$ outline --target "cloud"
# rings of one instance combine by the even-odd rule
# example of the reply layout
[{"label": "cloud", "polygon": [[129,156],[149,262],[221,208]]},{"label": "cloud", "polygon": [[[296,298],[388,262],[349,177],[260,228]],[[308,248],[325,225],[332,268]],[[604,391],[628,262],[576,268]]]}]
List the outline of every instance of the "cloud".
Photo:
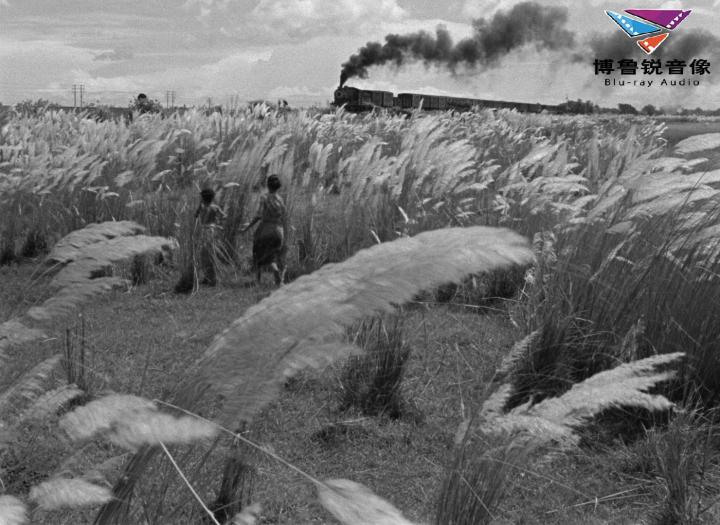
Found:
[{"label": "cloud", "polygon": [[296,97],[300,96],[305,97],[327,97],[332,90],[332,86],[328,86],[324,89],[310,88],[304,85],[302,86],[279,86],[269,91],[267,96],[271,98],[284,97]]},{"label": "cloud", "polygon": [[232,0],[186,0],[182,7],[183,9],[192,13],[197,13],[199,18],[202,20],[210,17],[214,12],[226,10]]},{"label": "cloud", "polygon": [[130,50],[113,50],[109,51],[106,51],[99,54],[94,57],[94,61],[115,61],[128,60],[134,58],[134,53]]},{"label": "cloud", "polygon": [[[660,47],[649,57],[620,31],[595,35],[588,41],[593,57],[617,60],[627,58],[633,58],[638,60],[647,58],[656,59],[677,59],[689,62],[694,59],[707,59],[713,64],[720,60],[720,39],[712,34],[704,30],[680,32],[669,37],[664,45]],[[572,57],[577,61],[587,61],[587,52]]]},{"label": "cloud", "polygon": [[[544,0],[543,5],[567,7],[569,11],[571,26],[578,30],[587,30],[598,26],[605,14],[604,10],[611,10],[620,11],[627,8],[676,9],[691,9],[695,14],[703,15],[704,21],[695,16],[694,22],[707,29],[716,24],[717,11],[708,6],[698,6],[679,0],[666,0],[660,4],[657,0],[634,0],[630,2],[623,0],[585,0],[581,3],[574,0]],[[501,10],[506,11],[514,6],[528,0],[464,0],[461,11],[463,15],[469,18],[486,18]],[[720,6],[720,0],[715,0],[714,7]]]},{"label": "cloud", "polygon": [[264,92],[263,80],[254,74],[254,67],[272,58],[272,52],[268,49],[267,50],[242,51],[229,55],[218,61],[195,67],[183,65],[179,65],[158,71],[150,71],[138,74],[130,72],[123,75],[106,76],[98,75],[90,68],[72,70],[73,78],[84,84],[87,93],[105,100],[113,100],[117,103],[123,103],[135,93],[144,92],[151,98],[161,100],[166,90],[171,89],[176,91],[179,104],[194,104],[209,97],[226,97],[232,94],[239,94],[245,97],[251,97]]},{"label": "cloud", "polygon": [[332,96],[333,89],[330,85],[322,88],[313,88],[303,85],[301,86],[279,86],[274,88],[268,92],[265,98],[270,101],[274,101],[280,99],[288,101],[292,105],[308,106],[321,104],[330,100]]},{"label": "cloud", "polygon": [[[505,11],[527,0],[488,0],[484,1],[472,0],[465,0],[464,4],[462,8],[462,13],[469,18],[481,18],[490,16],[496,12],[501,10]],[[554,0],[542,3],[546,5],[570,7],[577,10],[579,3],[574,0]],[[592,6],[598,6],[608,2],[605,0],[586,0],[582,2],[582,9],[586,8],[588,3]]]},{"label": "cloud", "polygon": [[92,64],[93,55],[89,51],[49,40],[17,41],[0,37],[0,70],[8,74],[0,75],[0,99],[14,101],[41,97],[67,101],[70,96],[71,85],[77,81],[71,72],[80,67],[87,67]]},{"label": "cloud", "polygon": [[191,9],[195,8],[206,9],[210,9],[219,8],[223,9],[227,7],[231,2],[231,0],[186,0],[182,7],[185,9]]},{"label": "cloud", "polygon": [[252,20],[269,33],[280,34],[294,38],[307,38],[322,34],[360,34],[378,24],[400,20],[406,17],[406,11],[398,5],[397,0],[371,0],[360,2],[353,0],[261,0],[251,13]]},{"label": "cloud", "polygon": [[407,18],[396,21],[389,21],[384,23],[366,36],[367,39],[379,39],[390,33],[404,34],[419,31],[423,31],[434,32],[440,26],[447,30],[452,38],[457,40],[471,36],[473,33],[473,27],[469,20],[465,23],[453,22],[442,19],[417,19]]}]

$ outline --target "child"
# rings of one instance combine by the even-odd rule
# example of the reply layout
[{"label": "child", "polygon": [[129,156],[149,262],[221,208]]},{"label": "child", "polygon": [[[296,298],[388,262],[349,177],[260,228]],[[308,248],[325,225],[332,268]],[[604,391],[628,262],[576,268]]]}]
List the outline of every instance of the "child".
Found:
[{"label": "child", "polygon": [[201,229],[201,243],[200,262],[204,277],[200,284],[212,286],[217,285],[215,258],[215,242],[216,230],[223,228],[220,224],[226,215],[220,206],[213,203],[215,192],[209,188],[205,188],[200,192],[201,202],[195,214],[195,218],[200,221]]},{"label": "child", "polygon": [[261,272],[263,267],[270,266],[278,286],[283,283],[285,271],[285,242],[286,210],[283,200],[277,193],[282,185],[277,175],[270,175],[267,180],[268,193],[261,197],[259,208],[257,215],[241,232],[246,231],[258,222],[261,222],[254,234],[253,247],[253,266],[257,274],[257,282],[261,283]]}]

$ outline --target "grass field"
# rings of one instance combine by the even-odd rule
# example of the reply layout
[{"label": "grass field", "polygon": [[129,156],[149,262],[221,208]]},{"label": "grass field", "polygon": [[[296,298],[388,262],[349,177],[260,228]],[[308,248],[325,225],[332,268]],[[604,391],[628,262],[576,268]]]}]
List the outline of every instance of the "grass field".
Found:
[{"label": "grass field", "polygon": [[[432,515],[447,465],[451,462],[456,428],[466,414],[483,401],[486,388],[502,358],[520,333],[502,312],[440,304],[413,305],[402,313],[407,341],[412,350],[402,390],[407,412],[398,420],[365,416],[356,410],[340,410],[340,365],[322,373],[306,373],[287,385],[279,399],[255,423],[248,436],[319,479],[346,477],[367,485],[401,509],[406,517],[422,524]],[[239,283],[227,283],[218,290],[203,289],[190,298],[169,293],[173,283],[165,279],[127,291],[109,294],[83,312],[94,393],[109,390],[165,400],[184,369],[208,346],[214,335],[230,324],[243,310],[271,289],[249,291]],[[657,505],[662,495],[652,479],[637,480],[637,472],[627,469],[621,450],[609,446],[607,451],[562,455],[518,471],[517,486],[498,511],[497,523],[559,524],[566,523],[633,523]],[[254,497],[263,504],[263,523],[334,523],[333,519],[315,500],[313,487],[288,468],[252,450],[246,452],[257,469]],[[62,464],[63,457],[56,448],[45,451],[42,434],[29,438],[18,452],[26,463],[19,479],[5,475],[8,492],[18,493],[25,483],[38,482]],[[48,328],[49,340],[18,348],[9,356],[8,364],[40,361],[63,349],[65,325]],[[216,463],[195,476],[196,487],[210,498],[220,481]],[[89,518],[86,513],[36,513],[36,523],[82,523]],[[3,387],[17,379],[21,369],[11,366],[4,368]],[[104,448],[86,451],[90,458],[107,457],[121,451]],[[157,523],[191,522],[189,517],[170,513]],[[184,497],[182,486],[175,487]],[[591,504],[598,497],[600,505]]]},{"label": "grass field", "polygon": [[[233,116],[188,113],[165,119],[151,115],[126,123],[97,122],[57,113],[9,119],[0,136],[0,243],[4,257],[0,272],[0,322],[16,319],[45,333],[33,342],[7,345],[0,370],[0,407],[15,403],[4,420],[0,450],[0,518],[23,506],[28,523],[212,523],[189,487],[207,506],[224,494],[239,505],[262,504],[257,523],[374,523],[373,506],[360,491],[332,491],[346,515],[316,495],[329,487],[309,480],[347,479],[365,485],[415,524],[716,523],[720,517],[720,447],[715,416],[719,397],[720,290],[717,239],[718,151],[676,152],[672,145],[701,129],[672,122],[665,129],[652,120],[522,115],[512,111],[412,116],[280,113],[257,109]],[[147,283],[129,284],[82,304],[71,314],[40,322],[24,314],[56,293],[42,263],[47,248],[70,231],[105,220],[136,220],[151,234],[177,237],[180,247],[173,261],[149,270]],[[249,238],[238,230],[254,213],[264,176],[279,173],[289,213],[289,276],[301,278],[276,291],[267,283],[255,287],[248,272]],[[213,185],[228,216],[220,242],[227,255],[217,288],[202,286],[185,295],[172,292],[180,275],[192,260],[194,238],[192,219],[200,186]],[[155,401],[164,414],[182,415],[168,403],[222,424],[258,447],[221,435],[215,440],[198,440],[186,420],[156,419],[155,409],[123,408],[112,425],[101,423],[115,408],[88,411],[116,393]],[[37,491],[44,481],[89,480],[96,488]],[[59,353],[66,363],[30,378],[27,371]],[[407,239],[430,230],[443,230],[419,246]],[[348,357],[351,344],[365,348],[365,357]],[[349,517],[354,505],[363,509],[365,522]],[[361,324],[390,309],[382,324]],[[86,425],[92,429],[84,439],[70,439]],[[78,388],[70,401],[60,400],[69,387]],[[27,416],[28,405],[45,416]]]},{"label": "grass field", "polygon": [[720,119],[715,119],[711,120],[705,120],[694,122],[681,122],[670,120],[666,122],[667,128],[663,135],[670,145],[674,145],[680,141],[692,136],[708,133],[716,133],[720,132]]}]

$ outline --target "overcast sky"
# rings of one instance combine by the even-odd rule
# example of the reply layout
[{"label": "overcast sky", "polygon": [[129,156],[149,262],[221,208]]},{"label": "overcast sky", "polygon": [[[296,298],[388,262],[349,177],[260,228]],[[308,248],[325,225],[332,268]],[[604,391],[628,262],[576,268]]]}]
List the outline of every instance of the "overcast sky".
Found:
[{"label": "overcast sky", "polygon": [[[212,97],[213,103],[226,103],[234,97],[239,100],[286,98],[293,105],[325,104],[338,84],[341,64],[368,41],[382,41],[387,33],[403,34],[444,25],[456,40],[471,35],[473,18],[489,17],[520,2],[514,0],[140,0],[0,0],[0,103],[40,98],[72,104],[72,84],[85,84],[85,101],[125,106],[140,91],[164,104],[166,90],[175,90],[177,104],[197,105]],[[595,52],[585,44],[594,34],[624,36],[603,11],[630,8],[682,8],[694,11],[665,43],[668,58],[673,58],[671,45],[681,32],[708,31],[720,38],[720,0],[700,0],[695,4],[677,1],[541,0],[542,4],[568,7],[567,29],[576,34],[576,48],[539,51],[531,45],[512,51],[490,69],[464,69],[453,75],[442,68],[412,64],[402,68],[372,67],[367,79],[350,79],[348,85],[389,90],[442,93],[532,102],[558,103],[567,99],[590,99],[609,107],[621,102],[663,105],[675,103],[691,107],[720,107],[720,60],[697,88],[602,87],[602,77],[594,75]],[[631,54],[642,60],[643,54],[625,37]],[[691,58],[714,58],[704,51]],[[572,53],[587,58],[571,61]]]}]

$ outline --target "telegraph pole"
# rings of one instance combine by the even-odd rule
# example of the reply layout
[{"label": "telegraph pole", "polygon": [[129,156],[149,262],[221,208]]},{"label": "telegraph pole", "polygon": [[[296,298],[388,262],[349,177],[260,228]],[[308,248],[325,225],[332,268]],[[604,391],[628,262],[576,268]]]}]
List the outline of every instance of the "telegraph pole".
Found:
[{"label": "telegraph pole", "polygon": [[76,108],[77,106],[77,89],[79,87],[75,84],[73,84],[72,89],[74,101],[74,103],[73,107]]},{"label": "telegraph pole", "polygon": [[176,92],[173,90],[166,90],[166,108],[174,108],[175,106],[175,102]]}]

